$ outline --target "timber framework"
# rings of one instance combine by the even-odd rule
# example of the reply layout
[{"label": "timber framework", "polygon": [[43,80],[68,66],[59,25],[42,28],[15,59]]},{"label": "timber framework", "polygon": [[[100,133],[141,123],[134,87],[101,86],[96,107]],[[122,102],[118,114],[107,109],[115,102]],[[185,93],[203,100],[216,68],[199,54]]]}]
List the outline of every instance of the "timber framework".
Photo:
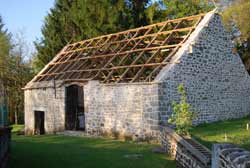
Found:
[{"label": "timber framework", "polygon": [[98,80],[103,83],[116,83],[139,82],[149,82],[153,81],[162,68],[168,64],[172,63],[171,59],[182,45],[188,38],[206,14],[200,14],[198,15],[167,21],[113,34],[106,35],[90,39],[67,45],[57,55],[32,81],[35,82],[55,80],[74,81],[83,81]]}]

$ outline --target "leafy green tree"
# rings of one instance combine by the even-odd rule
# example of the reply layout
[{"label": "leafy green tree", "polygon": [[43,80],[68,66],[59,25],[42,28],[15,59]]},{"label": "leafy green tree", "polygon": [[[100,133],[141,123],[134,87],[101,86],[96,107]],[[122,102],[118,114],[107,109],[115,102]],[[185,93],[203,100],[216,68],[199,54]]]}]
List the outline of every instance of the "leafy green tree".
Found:
[{"label": "leafy green tree", "polygon": [[227,28],[232,32],[234,36],[234,40],[239,53],[249,73],[250,73],[250,22],[249,18],[250,14],[250,1],[248,0],[237,0],[236,2],[223,11],[223,16],[224,22]]},{"label": "leafy green tree", "polygon": [[209,3],[208,2],[207,0],[162,0],[161,2],[164,6],[165,10],[164,11],[164,17],[171,18],[171,19],[176,18],[178,18],[193,15],[201,13],[205,13],[209,11],[215,7]]},{"label": "leafy green tree", "polygon": [[[6,87],[8,75],[8,67],[5,65],[8,65],[9,61],[9,58],[8,58],[11,47],[10,40],[10,35],[7,30],[6,28],[5,30],[4,24],[0,15],[0,90],[4,89],[6,92]],[[0,124],[7,124],[6,119],[6,113],[0,109],[1,114],[0,115]],[[4,108],[6,108],[5,101],[6,101],[5,98],[1,97],[0,96],[0,106],[2,106],[1,109],[4,105]],[[3,104],[1,104],[1,103],[5,103]],[[2,117],[4,118],[1,118]]]},{"label": "leafy green tree", "polygon": [[30,61],[25,58],[27,54],[26,52],[27,48],[24,41],[22,36],[17,37],[17,36],[13,37],[8,31],[5,27],[0,16],[0,81],[3,81],[4,87],[6,91],[7,95],[8,104],[9,118],[12,123],[23,123],[24,107],[23,108],[24,100],[23,91],[22,89],[25,85],[33,76],[32,70],[30,65]]},{"label": "leafy green tree", "polygon": [[181,95],[181,99],[179,103],[178,104],[175,100],[173,103],[173,113],[169,119],[168,122],[175,125],[177,133],[184,135],[190,135],[190,130],[192,127],[192,123],[195,118],[195,114],[192,110],[191,112],[191,106],[187,101],[187,95],[184,86],[183,82],[182,84],[179,85],[177,89],[179,94]]},{"label": "leafy green tree", "polygon": [[29,80],[30,81],[33,76],[33,71],[31,67],[30,59],[26,57],[28,53],[29,48],[25,40],[24,36],[22,32],[21,32],[16,35],[12,37],[12,48],[9,56],[10,60],[8,67],[9,71],[8,72],[9,76],[10,76],[8,84],[6,87],[9,101],[9,111],[10,119],[11,123],[20,124],[24,123],[24,93],[22,89],[26,84]]},{"label": "leafy green tree", "polygon": [[6,66],[9,62],[9,54],[12,46],[11,45],[11,36],[7,29],[5,29],[4,24],[0,15],[0,80],[5,81],[7,81],[6,77],[7,78],[8,77],[7,73],[8,71],[8,67]]}]

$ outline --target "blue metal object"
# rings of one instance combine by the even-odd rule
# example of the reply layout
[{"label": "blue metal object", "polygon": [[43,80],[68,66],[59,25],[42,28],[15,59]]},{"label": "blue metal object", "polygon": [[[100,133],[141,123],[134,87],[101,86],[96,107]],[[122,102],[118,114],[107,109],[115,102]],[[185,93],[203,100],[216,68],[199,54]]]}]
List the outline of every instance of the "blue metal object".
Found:
[{"label": "blue metal object", "polygon": [[7,100],[4,88],[0,83],[0,127],[8,126],[8,113],[7,104]]}]

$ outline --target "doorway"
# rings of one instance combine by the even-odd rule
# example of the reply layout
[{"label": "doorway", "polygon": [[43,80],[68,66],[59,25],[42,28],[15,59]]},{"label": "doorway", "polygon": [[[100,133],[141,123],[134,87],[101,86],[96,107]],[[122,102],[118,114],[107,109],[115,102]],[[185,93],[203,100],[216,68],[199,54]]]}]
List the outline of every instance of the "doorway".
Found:
[{"label": "doorway", "polygon": [[66,106],[65,125],[65,129],[68,130],[85,130],[85,124],[84,105],[84,96],[83,87],[81,86],[76,85],[72,85],[67,87],[66,88]]},{"label": "doorway", "polygon": [[41,135],[45,134],[45,129],[44,125],[45,119],[45,113],[42,111],[35,111],[35,135]]}]

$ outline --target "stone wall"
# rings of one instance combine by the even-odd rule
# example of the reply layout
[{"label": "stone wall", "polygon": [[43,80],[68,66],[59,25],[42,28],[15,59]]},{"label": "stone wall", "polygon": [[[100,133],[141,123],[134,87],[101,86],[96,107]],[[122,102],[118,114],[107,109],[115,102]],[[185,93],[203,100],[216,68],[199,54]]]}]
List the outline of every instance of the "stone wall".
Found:
[{"label": "stone wall", "polygon": [[88,132],[92,133],[99,133],[103,134],[108,133],[119,134],[123,136],[132,136],[140,138],[151,137],[155,137],[158,132],[159,122],[159,109],[158,88],[158,84],[128,84],[106,85],[101,84],[97,81],[91,81],[86,85],[84,87],[85,113],[86,117],[86,127]]},{"label": "stone wall", "polygon": [[[137,84],[129,84],[107,85],[101,84],[97,81],[89,81],[88,84],[84,85],[84,100],[85,115],[86,131],[90,134],[118,134],[121,136],[125,136],[137,138],[157,137],[159,124],[159,97],[158,99],[159,83]],[[29,89],[25,91],[25,128],[26,134],[33,134],[34,130],[34,111],[45,111],[45,129],[46,133],[52,133],[64,130],[65,124],[65,86],[61,81],[56,81],[56,90],[53,82],[42,82],[33,84],[34,89]]]},{"label": "stone wall", "polygon": [[161,128],[161,132],[160,136],[161,144],[165,150],[168,154],[175,158],[177,165],[178,168],[210,168],[211,166],[211,152],[206,148],[197,142],[191,139],[186,139],[181,136],[177,134],[176,134],[174,130],[166,126],[162,127]]},{"label": "stone wall", "polygon": [[242,117],[250,114],[250,78],[238,54],[233,51],[234,47],[231,41],[230,36],[224,29],[220,16],[213,11],[206,15],[205,17],[183,46],[172,59],[172,62],[180,62],[176,64],[173,63],[166,66],[157,77],[155,81],[160,81],[162,83],[159,96],[160,96],[161,121],[166,121],[166,120],[172,112],[172,104],[173,100],[179,101],[180,96],[177,91],[177,88],[180,83],[184,83],[187,93],[189,103],[194,107],[198,114],[195,122],[193,123],[197,124]]},{"label": "stone wall", "polygon": [[61,85],[61,82],[59,81],[56,82],[56,88],[54,87],[54,83],[55,82],[52,81],[48,82],[42,82],[38,83],[37,82],[38,88],[28,89],[30,90],[25,90],[25,133],[28,134],[34,134],[34,112],[37,111],[41,111],[45,112],[45,132],[48,133],[53,133],[57,131],[63,131],[65,126],[65,87]]},{"label": "stone wall", "polygon": [[214,144],[213,147],[213,157],[212,168],[249,168],[250,166],[250,151],[247,151],[240,147],[235,145],[229,144]]},{"label": "stone wall", "polygon": [[[89,81],[84,87],[84,97],[86,121],[86,128],[89,133],[111,133],[109,132],[138,136],[136,137],[156,136],[160,124],[166,122],[168,117],[172,114],[172,101],[181,99],[176,89],[180,83],[184,83],[187,91],[188,101],[195,109],[197,113],[197,117],[193,124],[197,124],[242,117],[250,114],[250,78],[238,54],[233,52],[234,47],[230,39],[230,35],[225,31],[219,15],[213,11],[208,13],[188,39],[183,45],[172,59],[170,64],[164,67],[153,83],[105,84],[101,84],[96,81]],[[56,90],[52,80],[49,82],[43,82],[31,83],[33,88],[25,90],[25,118],[26,132],[32,132],[34,129],[34,110],[45,111],[45,128],[48,133],[57,131],[64,130],[65,110],[65,87],[60,81],[56,81]]]}]

